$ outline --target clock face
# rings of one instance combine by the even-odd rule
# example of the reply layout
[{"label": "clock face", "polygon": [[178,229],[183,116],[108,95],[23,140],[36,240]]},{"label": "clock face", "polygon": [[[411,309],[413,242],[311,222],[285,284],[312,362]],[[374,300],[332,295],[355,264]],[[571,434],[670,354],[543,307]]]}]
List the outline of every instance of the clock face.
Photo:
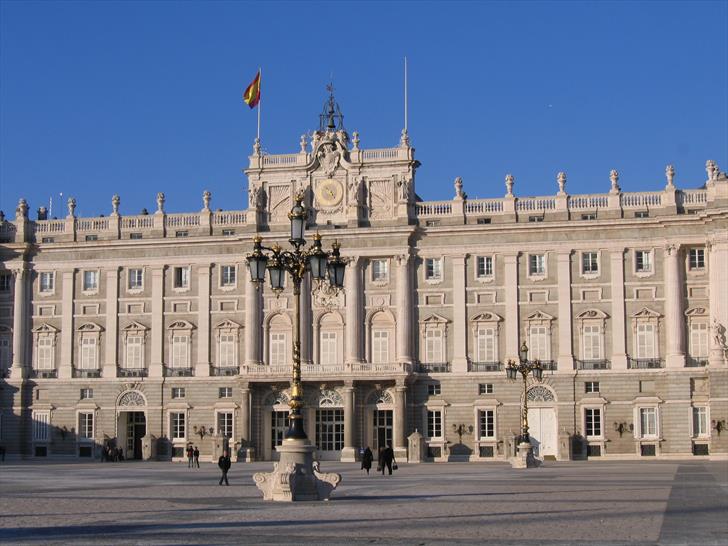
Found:
[{"label": "clock face", "polygon": [[324,179],[319,182],[316,188],[316,196],[318,203],[326,207],[332,207],[338,205],[341,201],[343,197],[343,187],[341,183],[334,179]]}]

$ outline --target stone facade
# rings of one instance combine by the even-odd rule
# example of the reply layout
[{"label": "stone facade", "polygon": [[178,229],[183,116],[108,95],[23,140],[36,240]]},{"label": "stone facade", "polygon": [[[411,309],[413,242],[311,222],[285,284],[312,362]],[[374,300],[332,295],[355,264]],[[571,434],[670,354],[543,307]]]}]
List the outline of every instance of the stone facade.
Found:
[{"label": "stone facade", "polygon": [[523,385],[507,381],[504,366],[524,340],[546,369],[542,383],[529,385],[530,424],[538,456],[555,458],[728,455],[728,373],[725,329],[728,324],[728,178],[709,160],[707,181],[701,189],[677,190],[671,166],[663,192],[622,193],[616,171],[610,172],[608,194],[569,195],[564,172],[557,175],[555,196],[519,198],[512,175],[506,176],[504,198],[470,200],[458,178],[452,201],[422,202],[414,189],[417,161],[405,130],[397,148],[361,149],[359,136],[328,120],[292,155],[264,155],[256,141],[247,170],[250,198],[246,211],[213,210],[209,191],[202,196],[203,209],[189,214],[166,214],[164,194],[158,194],[155,213],[123,216],[116,195],[108,217],[78,218],[71,198],[66,218],[30,220],[26,201],[20,200],[14,220],[0,219],[0,442],[9,457],[94,457],[104,443],[121,447],[129,458],[182,459],[188,442],[199,446],[204,457],[215,458],[227,441],[241,459],[272,459],[286,420],[293,304],[290,284],[279,296],[249,282],[245,260],[256,232],[268,243],[288,244],[288,215],[295,192],[304,190],[309,213],[309,234],[320,230],[326,246],[338,238],[349,264],[342,294],[308,281],[303,288],[302,349],[306,428],[320,458],[354,460],[360,447],[391,443],[402,460],[410,438],[425,445],[424,457],[437,461],[503,459],[514,454]]}]

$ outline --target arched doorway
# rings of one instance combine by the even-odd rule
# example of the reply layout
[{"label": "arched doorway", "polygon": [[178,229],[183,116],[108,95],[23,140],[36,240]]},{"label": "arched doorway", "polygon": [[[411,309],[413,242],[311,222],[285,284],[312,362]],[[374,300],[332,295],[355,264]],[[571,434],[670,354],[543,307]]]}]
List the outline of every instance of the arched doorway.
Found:
[{"label": "arched doorway", "polygon": [[366,400],[367,410],[367,432],[368,443],[374,454],[378,453],[379,448],[383,448],[387,446],[393,446],[393,427],[394,405],[394,398],[392,394],[389,390],[381,389],[375,389],[368,396]]},{"label": "arched doorway", "polygon": [[144,458],[142,440],[146,434],[146,400],[143,394],[136,390],[129,390],[122,393],[117,400],[117,448],[121,448],[125,459],[140,460]]},{"label": "arched doorway", "polygon": [[285,433],[288,429],[289,423],[288,418],[290,409],[288,404],[289,400],[289,395],[287,391],[281,391],[275,390],[266,396],[263,405],[263,443],[262,450],[264,460],[279,460],[279,454],[276,450],[276,447],[282,444]]},{"label": "arched doorway", "polygon": [[315,414],[315,429],[314,442],[318,449],[318,456],[320,460],[340,460],[343,447],[344,435],[344,405],[342,396],[338,391],[332,388],[323,388],[318,395],[316,402],[313,406]]},{"label": "arched doorway", "polygon": [[556,399],[552,389],[544,385],[535,385],[528,389],[527,393],[528,399],[528,415],[529,433],[535,456],[542,459],[547,457],[555,459],[558,453],[558,445],[556,405]]}]

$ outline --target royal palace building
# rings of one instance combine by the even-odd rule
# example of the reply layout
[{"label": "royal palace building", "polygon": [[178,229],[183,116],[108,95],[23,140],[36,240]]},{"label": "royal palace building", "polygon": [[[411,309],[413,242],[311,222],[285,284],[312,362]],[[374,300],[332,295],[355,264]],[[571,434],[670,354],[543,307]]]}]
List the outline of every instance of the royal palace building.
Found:
[{"label": "royal palace building", "polygon": [[9,458],[98,458],[104,444],[122,448],[127,459],[181,459],[188,444],[198,445],[204,458],[213,458],[228,443],[240,460],[271,460],[287,426],[294,312],[290,282],[280,294],[251,282],[246,262],[256,233],[268,244],[288,245],[290,212],[296,192],[305,192],[309,241],[317,230],[327,247],[336,239],[347,262],[344,291],[304,279],[300,328],[305,427],[321,458],[354,461],[360,448],[392,444],[400,460],[417,458],[409,443],[421,437],[425,461],[502,461],[513,454],[524,390],[522,380],[508,381],[504,368],[526,341],[529,360],[539,360],[544,370],[542,382],[530,378],[526,392],[531,436],[538,457],[557,459],[728,456],[728,380],[728,178],[712,160],[706,163],[707,181],[695,181],[696,189],[677,189],[674,168],[667,166],[664,191],[622,192],[618,172],[604,173],[605,194],[570,194],[562,172],[542,197],[519,197],[513,175],[506,175],[504,197],[469,200],[458,177],[451,201],[423,201],[416,192],[415,175],[419,165],[405,130],[396,148],[364,149],[357,133],[346,133],[338,108],[332,106],[311,138],[301,137],[298,153],[266,155],[256,140],[247,170],[249,200],[245,210],[217,210],[208,191],[198,213],[166,213],[164,194],[156,194],[156,212],[125,216],[115,194],[108,216],[77,218],[72,197],[65,219],[48,218],[44,208],[31,220],[27,203],[21,198],[13,218],[0,218],[0,443]]}]

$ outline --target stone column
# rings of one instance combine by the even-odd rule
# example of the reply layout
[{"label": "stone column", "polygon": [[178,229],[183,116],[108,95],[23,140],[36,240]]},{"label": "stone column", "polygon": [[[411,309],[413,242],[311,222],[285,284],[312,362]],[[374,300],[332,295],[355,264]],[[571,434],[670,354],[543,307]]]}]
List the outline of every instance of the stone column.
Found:
[{"label": "stone column", "polygon": [[467,317],[466,266],[468,254],[461,256],[456,256],[452,257],[453,279],[453,350],[452,371],[455,373],[465,373],[468,369],[468,338]]},{"label": "stone column", "polygon": [[197,332],[198,336],[197,343],[197,361],[194,372],[196,377],[206,377],[210,376],[211,354],[210,294],[211,290],[211,264],[207,264],[198,266],[198,319]]},{"label": "stone column", "polygon": [[665,250],[665,303],[666,325],[666,368],[685,368],[685,340],[684,329],[685,318],[683,312],[683,288],[680,269],[680,252],[679,245],[672,244],[667,246]]},{"label": "stone column", "polygon": [[262,288],[258,288],[254,282],[247,276],[245,287],[245,362],[246,366],[255,366],[261,364],[260,345],[260,331],[262,326],[261,322],[262,300],[261,296]]},{"label": "stone column", "polygon": [[355,414],[354,397],[355,389],[352,382],[347,382],[341,390],[344,400],[344,446],[341,453],[341,462],[356,462],[356,449],[354,445],[355,429]]},{"label": "stone column", "polygon": [[118,342],[119,338],[118,319],[119,268],[115,267],[106,271],[106,336],[105,359],[101,376],[107,379],[116,377],[117,373],[118,359]]},{"label": "stone column", "polygon": [[572,371],[574,366],[573,349],[572,320],[571,289],[571,250],[559,252],[557,256],[558,266],[558,304],[559,314],[558,318],[559,334],[558,371]]},{"label": "stone column", "polygon": [[727,363],[726,356],[726,340],[728,325],[728,234],[721,232],[712,234],[709,239],[708,252],[709,264],[710,349],[709,366],[723,366]]},{"label": "stone column", "polygon": [[163,376],[164,350],[164,340],[165,336],[164,327],[164,266],[156,266],[151,269],[152,278],[151,311],[152,311],[151,324],[151,361],[149,369],[149,376],[158,378]]},{"label": "stone column", "polygon": [[252,441],[251,434],[251,413],[250,409],[251,397],[250,389],[248,383],[242,383],[240,393],[241,391],[240,431],[239,433],[243,441],[243,445],[250,447]]},{"label": "stone column", "polygon": [[611,309],[612,345],[611,368],[617,370],[627,370],[626,341],[626,319],[624,277],[624,248],[618,248],[616,249],[610,249],[611,281]]},{"label": "stone column", "polygon": [[72,373],[74,352],[74,311],[75,269],[62,271],[62,309],[61,332],[61,359],[58,370],[58,379],[68,379],[72,377]]},{"label": "stone column", "polygon": [[398,263],[397,278],[397,341],[396,346],[397,362],[402,363],[411,364],[413,359],[412,354],[412,290],[409,253],[398,256],[396,258]]},{"label": "stone column", "polygon": [[395,454],[395,458],[403,461],[407,460],[406,425],[406,398],[407,386],[402,383],[398,383],[395,387],[395,403],[394,414],[393,447]]},{"label": "stone column", "polygon": [[301,360],[302,364],[312,364],[312,328],[313,322],[311,294],[312,285],[310,273],[306,273],[302,279],[301,288],[301,310],[300,317],[301,321],[300,325],[301,339]]},{"label": "stone column", "polygon": [[519,357],[519,322],[518,299],[518,253],[504,255],[505,269],[505,303],[506,307],[505,312],[505,332],[506,336],[505,355],[506,360],[513,360],[517,362]]},{"label": "stone column", "polygon": [[28,274],[24,263],[22,267],[14,271],[14,297],[13,320],[13,349],[12,364],[10,372],[11,379],[21,379],[27,375],[27,369],[30,367],[26,361],[27,329],[27,296],[26,294]]},{"label": "stone column", "polygon": [[350,258],[345,275],[346,337],[346,364],[358,363],[363,361],[361,335],[364,324],[361,301],[362,297],[362,272],[360,266],[361,262],[359,257],[354,256]]}]

